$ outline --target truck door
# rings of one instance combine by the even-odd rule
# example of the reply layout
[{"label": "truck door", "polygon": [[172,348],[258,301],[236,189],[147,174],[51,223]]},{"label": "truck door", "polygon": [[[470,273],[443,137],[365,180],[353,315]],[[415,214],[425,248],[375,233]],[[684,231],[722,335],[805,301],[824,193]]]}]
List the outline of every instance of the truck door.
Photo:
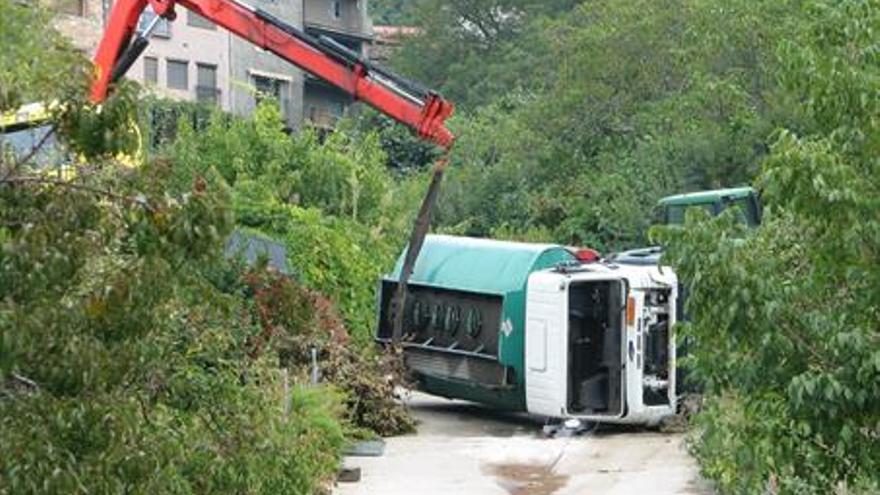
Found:
[{"label": "truck door", "polygon": [[568,298],[567,294],[568,278],[562,274],[549,272],[537,272],[530,276],[527,289],[525,336],[525,378],[527,411],[533,414],[557,417],[565,417],[566,373],[566,339]]}]

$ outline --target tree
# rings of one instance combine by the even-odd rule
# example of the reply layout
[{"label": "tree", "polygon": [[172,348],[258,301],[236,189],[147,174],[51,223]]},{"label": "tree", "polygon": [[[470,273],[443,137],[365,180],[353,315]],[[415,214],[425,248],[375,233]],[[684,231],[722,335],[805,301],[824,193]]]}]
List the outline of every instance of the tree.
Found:
[{"label": "tree", "polygon": [[374,24],[387,25],[398,25],[407,24],[409,17],[408,2],[405,0],[374,0],[369,4],[370,12],[370,16]]},{"label": "tree", "polygon": [[[751,181],[771,141],[770,135],[778,120],[798,127],[801,120],[788,100],[768,97],[778,91],[773,74],[778,60],[771,56],[776,43],[789,36],[799,11],[794,5],[775,2],[727,2],[722,10],[715,1],[586,2],[563,15],[528,18],[503,45],[517,46],[517,62],[483,56],[466,69],[481,76],[496,69],[518,77],[512,85],[503,77],[494,80],[503,87],[490,104],[471,110],[467,98],[453,124],[459,137],[452,157],[457,166],[450,172],[438,219],[441,228],[486,237],[500,233],[532,239],[531,231],[540,232],[543,239],[610,250],[642,245],[653,205],[661,196],[691,190],[740,185]],[[422,53],[418,40],[409,49]],[[517,63],[533,65],[524,71]]]},{"label": "tree", "polygon": [[547,53],[536,46],[543,42],[536,28],[543,15],[567,11],[575,2],[564,0],[548,2],[529,0],[505,0],[453,1],[423,0],[413,6],[411,12],[411,24],[419,29],[419,35],[407,38],[393,60],[393,65],[402,73],[439,91],[462,108],[470,109],[489,102],[526,81],[539,82],[546,75],[541,73],[542,68],[553,66],[553,60],[541,57]]},{"label": "tree", "polygon": [[[261,288],[257,289],[250,283],[240,291],[257,294],[258,313],[267,343],[281,345],[282,360],[295,369],[309,369],[312,347],[318,352],[323,378],[344,393],[345,415],[358,433],[389,435],[410,431],[414,424],[404,408],[394,401],[395,365],[375,352],[371,343],[375,320],[375,291],[378,278],[390,269],[418,203],[421,183],[413,180],[391,181],[376,133],[341,130],[321,136],[308,129],[291,136],[283,132],[284,124],[276,105],[269,103],[260,106],[252,117],[242,118],[215,113],[200,132],[195,132],[188,119],[181,120],[176,137],[166,148],[157,150],[159,158],[172,164],[169,180],[173,190],[186,191],[187,185],[218,170],[218,180],[229,189],[237,228],[267,236],[284,245],[295,282],[248,275]],[[314,305],[314,318],[305,324],[289,320],[289,316]]]},{"label": "tree", "polygon": [[[0,30],[4,35],[4,49],[0,55],[0,113],[15,109],[24,104],[43,101],[47,95],[63,95],[69,97],[80,93],[86,79],[85,66],[76,52],[69,49],[67,43],[58,32],[49,29],[38,36],[23,27],[46,26],[50,24],[50,14],[44,10],[31,8],[21,5],[15,5],[7,0],[3,6],[3,15],[0,21]],[[63,72],[71,69],[78,72]]]},{"label": "tree", "polygon": [[291,136],[284,133],[281,117],[275,105],[267,104],[259,107],[252,119],[233,118],[217,113],[202,132],[196,133],[188,122],[183,122],[175,140],[167,150],[161,151],[172,163],[173,182],[180,191],[186,190],[194,179],[215,168],[230,187],[238,224],[285,242],[292,265],[304,283],[327,296],[339,306],[347,327],[360,343],[370,342],[373,329],[376,282],[383,273],[391,269],[395,255],[401,249],[418,201],[412,185],[406,179],[395,182],[386,168],[386,158],[375,132],[354,132],[344,129],[321,137],[309,129]]},{"label": "tree", "polygon": [[732,218],[689,218],[685,229],[659,233],[668,246],[668,258],[689,286],[688,311],[693,321],[683,330],[695,339],[691,367],[707,386],[708,409],[698,417],[692,445],[707,475],[728,493],[752,493],[769,490],[782,493],[875,493],[880,487],[880,440],[877,435],[880,416],[880,335],[877,331],[878,275],[877,160],[880,144],[877,42],[874,34],[880,25],[880,10],[873,2],[828,2],[816,0],[805,4],[796,37],[778,44],[779,76],[786,98],[803,103],[803,119],[799,128],[779,131],[759,178],[768,205],[765,224],[754,234],[740,240],[730,233]]}]

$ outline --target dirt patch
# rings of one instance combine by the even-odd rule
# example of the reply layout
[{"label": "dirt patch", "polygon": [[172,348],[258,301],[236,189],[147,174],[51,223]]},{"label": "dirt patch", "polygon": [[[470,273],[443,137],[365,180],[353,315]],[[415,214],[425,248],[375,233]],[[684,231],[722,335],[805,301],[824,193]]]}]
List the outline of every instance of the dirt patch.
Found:
[{"label": "dirt patch", "polygon": [[567,484],[569,476],[555,473],[552,466],[516,464],[492,464],[483,467],[484,473],[494,476],[498,484],[511,495],[551,495]]}]

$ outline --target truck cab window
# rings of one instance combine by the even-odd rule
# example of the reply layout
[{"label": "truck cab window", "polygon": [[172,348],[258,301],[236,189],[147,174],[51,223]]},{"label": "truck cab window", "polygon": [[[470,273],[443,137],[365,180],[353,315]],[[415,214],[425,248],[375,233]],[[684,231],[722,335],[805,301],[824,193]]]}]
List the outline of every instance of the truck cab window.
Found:
[{"label": "truck cab window", "polygon": [[687,210],[700,208],[705,209],[711,216],[716,214],[716,203],[701,203],[703,204],[679,205],[671,205],[667,206],[666,215],[667,224],[683,225],[685,221]]}]

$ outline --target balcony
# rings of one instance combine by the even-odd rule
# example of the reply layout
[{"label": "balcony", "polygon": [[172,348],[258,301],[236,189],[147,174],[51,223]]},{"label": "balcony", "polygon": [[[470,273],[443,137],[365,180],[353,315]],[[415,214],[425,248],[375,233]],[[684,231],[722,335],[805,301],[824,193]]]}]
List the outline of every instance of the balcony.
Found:
[{"label": "balcony", "polygon": [[220,103],[221,90],[219,88],[210,86],[196,86],[195,90],[197,102],[213,105],[219,105]]}]

